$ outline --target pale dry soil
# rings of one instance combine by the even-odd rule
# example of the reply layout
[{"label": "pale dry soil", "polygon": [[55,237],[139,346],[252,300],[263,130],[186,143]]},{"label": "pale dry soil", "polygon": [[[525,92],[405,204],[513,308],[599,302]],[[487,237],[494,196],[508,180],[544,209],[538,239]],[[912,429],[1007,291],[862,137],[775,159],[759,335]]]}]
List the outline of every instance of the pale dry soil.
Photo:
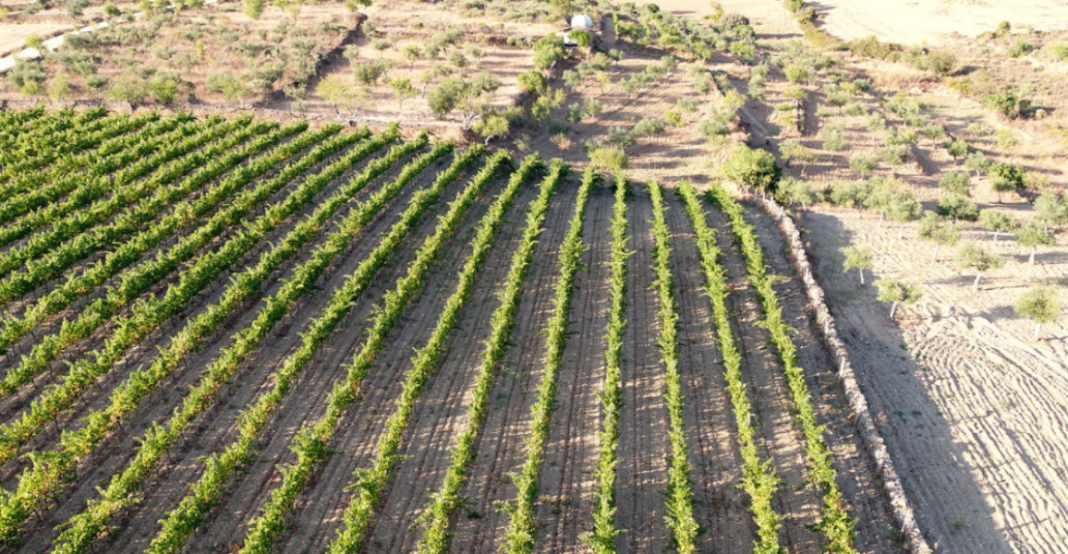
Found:
[{"label": "pale dry soil", "polygon": [[[915,508],[922,529],[938,552],[1031,553],[1064,552],[1068,535],[1068,448],[1063,440],[1068,413],[1068,380],[1065,373],[1067,326],[1063,323],[1045,327],[1042,341],[1032,341],[1033,323],[1014,314],[1013,303],[1031,284],[1058,283],[1062,302],[1068,299],[1063,288],[1068,272],[1063,236],[1057,248],[1040,251],[1035,265],[1027,264],[1027,252],[1009,237],[993,243],[991,233],[969,225],[964,237],[1004,254],[1007,267],[984,276],[976,293],[971,287],[975,272],[962,272],[953,265],[954,253],[944,251],[932,262],[932,245],[916,240],[914,227],[906,227],[904,240],[899,240],[897,226],[879,226],[873,215],[822,207],[801,219],[815,265],[875,416]],[[924,284],[924,297],[918,305],[900,310],[896,322],[888,320],[889,306],[876,301],[873,278],[907,278]],[[856,273],[842,274],[839,248],[851,242],[871,246],[875,253],[874,275],[868,275],[868,285],[860,285]]]}]

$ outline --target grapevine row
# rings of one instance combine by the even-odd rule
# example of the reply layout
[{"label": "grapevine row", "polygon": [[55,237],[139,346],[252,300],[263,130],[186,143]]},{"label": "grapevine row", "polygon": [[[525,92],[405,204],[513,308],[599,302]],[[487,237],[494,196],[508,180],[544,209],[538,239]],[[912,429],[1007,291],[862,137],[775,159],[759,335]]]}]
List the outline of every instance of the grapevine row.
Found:
[{"label": "grapevine row", "polygon": [[[372,467],[356,472],[357,480],[349,489],[356,491],[343,515],[344,528],[328,547],[328,552],[336,554],[360,552],[363,548],[367,534],[374,522],[374,512],[401,459],[399,453],[402,439],[408,427],[414,408],[434,371],[438,368],[445,354],[445,344],[473,292],[477,274],[482,268],[498,229],[521,186],[540,160],[531,157],[511,177],[508,184],[476,227],[472,249],[460,273],[457,288],[447,300],[432,334],[425,345],[414,353],[411,367],[403,379],[404,385],[394,411],[387,421],[385,431],[378,439]],[[491,175],[494,169],[488,166],[483,172]]]},{"label": "grapevine row", "polygon": [[[25,236],[31,231],[58,218],[44,219],[43,210],[55,210],[61,206],[65,214],[85,203],[81,195],[74,195],[60,203],[54,193],[77,183],[77,187],[84,189],[87,171],[83,171],[88,165],[91,182],[96,182],[98,170],[96,166],[107,167],[108,158],[125,149],[146,148],[150,138],[161,144],[165,144],[158,135],[160,127],[149,125],[159,120],[155,113],[132,119],[124,116],[125,124],[120,127],[122,131],[136,130],[131,133],[109,138],[95,135],[82,136],[77,140],[95,145],[95,149],[77,156],[70,156],[49,165],[48,171],[30,170],[20,170],[18,178],[7,183],[0,194],[9,199],[0,206],[0,224],[18,223],[14,228],[5,228],[0,236],[0,244],[5,245]],[[61,178],[65,178],[61,184],[56,182]]]},{"label": "grapevine row", "polygon": [[[111,183],[108,174],[154,153],[159,149],[218,123],[215,119],[198,123],[175,118],[156,120],[136,132],[104,141],[98,150],[82,154],[65,164],[54,166],[50,171],[25,173],[4,187],[5,191],[21,190],[19,194],[0,195],[7,198],[0,206],[0,223],[8,224],[32,211],[60,204],[69,212],[90,202],[109,190]],[[19,229],[4,229],[0,237],[0,244],[6,245],[29,232],[23,229],[30,225],[19,221]]]},{"label": "grapevine row", "polygon": [[850,517],[842,502],[842,494],[837,484],[831,459],[832,455],[823,438],[823,428],[817,421],[809,391],[804,379],[804,370],[798,364],[796,346],[790,336],[791,329],[783,319],[782,309],[773,286],[775,278],[768,274],[761,247],[758,242],[754,228],[745,221],[742,206],[717,183],[709,190],[708,197],[729,216],[733,233],[747,263],[750,281],[761,297],[764,313],[763,327],[768,330],[778,352],[796,410],[795,415],[801,425],[804,434],[811,478],[822,490],[824,498],[820,521],[816,526],[829,541],[824,551],[839,554],[852,554],[856,552],[853,545],[857,520]]},{"label": "grapevine row", "polygon": [[536,402],[532,408],[531,435],[527,443],[527,458],[520,474],[512,477],[518,490],[516,502],[508,506],[510,522],[502,549],[509,554],[526,554],[534,550],[536,522],[534,515],[534,503],[537,490],[539,469],[544,459],[544,451],[549,435],[551,414],[555,403],[556,375],[568,336],[568,329],[574,277],[581,265],[582,254],[586,248],[582,240],[582,229],[590,188],[600,181],[600,175],[589,167],[583,175],[569,229],[559,252],[560,278],[554,290],[554,313],[546,324],[547,344],[547,354]]},{"label": "grapevine row", "polygon": [[[74,363],[58,387],[51,388],[35,401],[21,419],[0,425],[0,461],[5,461],[15,454],[18,448],[61,412],[66,409],[99,377],[103,375],[133,346],[171,317],[181,312],[187,303],[203,290],[221,273],[237,262],[269,232],[312,200],[325,186],[359,159],[382,147],[383,143],[376,141],[352,153],[356,158],[342,159],[317,175],[307,178],[301,186],[283,201],[274,205],[244,231],[233,236],[217,251],[206,253],[179,276],[177,284],[168,288],[162,298],[155,297],[135,305],[130,315],[112,320],[115,330],[103,349],[95,352],[93,362],[86,358]],[[106,297],[94,305],[101,310],[89,313],[79,322],[83,328],[94,328],[107,321],[109,308]],[[249,196],[264,198],[282,186],[274,179],[260,184]],[[330,154],[330,148],[318,148],[311,155],[321,160]],[[244,204],[237,209],[246,211],[256,204]],[[139,369],[129,379],[138,380],[142,374]],[[72,325],[66,328],[78,330]]]},{"label": "grapevine row", "polygon": [[738,440],[743,460],[742,486],[750,498],[750,509],[757,527],[757,538],[754,542],[754,554],[780,554],[784,551],[779,542],[778,531],[781,526],[781,516],[775,512],[772,502],[779,484],[770,460],[761,463],[758,444],[756,443],[751,404],[742,378],[740,353],[731,329],[727,301],[730,288],[727,282],[725,270],[719,262],[721,252],[715,242],[714,231],[707,226],[704,212],[691,184],[681,180],[676,188],[684,201],[694,232],[706,281],[706,291],[711,301],[719,346],[725,368],[725,375],[738,429]]},{"label": "grapevine row", "polygon": [[[182,161],[174,167],[160,169],[149,182],[130,188],[120,196],[113,196],[97,203],[95,210],[74,213],[54,224],[49,232],[34,235],[23,248],[10,250],[8,262],[32,256],[38,258],[24,264],[25,268],[10,275],[0,283],[0,304],[9,302],[33,290],[39,285],[59,276],[77,262],[136,233],[145,224],[150,222],[167,207],[182,200],[211,180],[197,178],[204,171],[197,171],[196,165]],[[205,151],[190,155],[203,163],[229,151],[239,144],[273,128],[275,124],[258,124],[226,137],[211,145]],[[242,149],[243,155],[261,151],[282,138],[277,132],[260,136]],[[154,194],[112,218],[110,216],[132,201],[135,193],[146,195],[154,190]],[[192,175],[174,184],[181,176],[195,171]]]},{"label": "grapevine row", "polygon": [[[154,210],[138,209],[144,202],[138,202],[154,192],[157,198],[167,192],[161,188],[197,166],[203,161],[203,154],[198,152],[189,153],[213,140],[220,139],[215,150],[223,152],[252,135],[246,130],[232,136],[231,133],[248,125],[250,118],[218,126],[188,138],[178,145],[161,151],[119,171],[114,177],[116,184],[115,193],[107,199],[98,201],[87,208],[50,223],[51,230],[33,236],[22,245],[0,254],[0,275],[6,275],[23,264],[30,273],[44,269],[41,263],[26,263],[51,251],[66,241],[106,221],[131,204],[136,206],[112,223],[88,235],[93,251],[120,237],[156,214]],[[188,154],[187,159],[197,158],[198,164],[184,164],[182,159],[175,165],[159,167],[167,161]],[[131,186],[136,179],[153,171],[157,170],[152,177]],[[68,254],[61,259],[70,259]]]},{"label": "grapevine row", "polygon": [[609,318],[606,331],[605,372],[602,395],[603,428],[599,435],[599,454],[597,467],[594,471],[594,480],[597,488],[592,517],[593,526],[589,534],[583,536],[584,542],[597,554],[612,554],[616,552],[615,537],[622,532],[616,528],[615,490],[618,440],[620,435],[619,420],[622,403],[620,364],[626,321],[624,317],[626,298],[627,260],[631,254],[628,250],[626,203],[627,180],[625,175],[619,174],[616,179],[615,201],[610,230],[612,236],[611,259],[608,264],[611,269],[609,292]]},{"label": "grapevine row", "polygon": [[[330,154],[367,136],[362,132],[340,136],[317,149],[263,185],[244,192],[220,210],[189,236],[183,237],[174,247],[137,267],[121,274],[117,285],[109,288],[74,320],[67,320],[58,333],[45,336],[0,383],[0,394],[10,394],[48,366],[67,347],[87,336],[117,313],[120,308],[148,290],[191,258],[203,247],[288,183],[293,178]],[[6,348],[52,315],[64,309],[81,296],[89,293],[120,270],[136,260],[145,252],[188,225],[198,222],[200,217],[255,179],[270,170],[285,159],[337,131],[338,127],[326,126],[318,131],[299,136],[233,173],[190,205],[155,222],[89,270],[59,286],[28,309],[21,318],[7,318],[0,334],[0,348]],[[224,172],[247,157],[247,152],[237,151],[211,163],[196,177],[207,179]],[[307,127],[304,122],[277,131],[281,135],[291,134]],[[271,142],[277,138],[263,137]]]},{"label": "grapevine row", "polygon": [[[59,449],[37,454],[39,462],[24,472],[15,493],[8,494],[0,508],[0,541],[8,542],[16,537],[22,524],[36,506],[46,498],[51,490],[60,487],[79,459],[89,453],[121,419],[131,414],[145,397],[176,369],[184,357],[199,346],[200,340],[213,334],[239,305],[260,290],[266,279],[285,261],[295,255],[329,218],[313,218],[300,223],[286,237],[281,245],[263,254],[255,267],[238,275],[220,299],[187,324],[171,341],[147,370],[140,369],[129,376],[125,383],[112,392],[108,408],[90,414],[84,427],[64,434]],[[236,360],[235,353],[243,357],[252,349],[313,281],[304,281],[296,277],[313,274],[317,278],[325,268],[324,258],[314,255],[258,314],[259,325],[239,333],[224,360],[209,367],[204,375],[212,375],[217,365]],[[395,152],[401,157],[410,150],[401,147],[370,167],[346,187],[344,191],[354,195],[376,174],[380,174],[396,161]],[[205,272],[217,274],[237,260],[217,254],[204,258],[198,265]],[[93,365],[84,367],[84,374],[103,372],[118,359],[104,352]],[[259,217],[249,230],[269,228],[286,218],[275,219],[280,209]],[[251,233],[242,233],[228,243],[235,245],[231,253],[244,249],[245,244],[259,242],[250,238]],[[184,282],[163,300],[175,309],[173,299],[188,297],[191,287],[183,287]],[[329,204],[331,210],[317,210],[317,215],[336,212],[348,197]],[[184,406],[194,406],[205,398],[191,395],[186,397]],[[408,146],[420,147],[427,139],[422,135],[419,141]],[[92,378],[83,378],[83,389]],[[143,318],[153,317],[152,313],[142,313]],[[294,212],[301,205],[292,205]]]},{"label": "grapevine row", "polygon": [[17,111],[4,111],[0,112],[0,116],[2,116],[3,125],[0,129],[0,147],[5,149],[22,135],[31,130],[46,114],[43,106],[37,106],[29,109]]},{"label": "grapevine row", "polygon": [[[337,291],[322,315],[311,323],[310,330],[302,335],[304,341],[299,351],[286,358],[281,367],[271,378],[275,382],[272,390],[258,399],[255,404],[242,410],[238,420],[239,437],[219,455],[213,456],[206,461],[207,469],[198,482],[192,486],[192,493],[183,498],[178,507],[161,520],[163,527],[153,540],[150,552],[157,554],[177,552],[191,533],[202,523],[225,489],[225,483],[234,470],[247,460],[251,449],[259,434],[266,425],[272,412],[289,391],[292,383],[311,360],[312,356],[369,285],[375,273],[374,262],[365,262],[356,270],[361,279],[351,279]],[[400,193],[406,181],[397,180],[381,188],[349,216],[341,232],[350,241],[383,207]],[[476,148],[465,153],[460,163],[470,163],[482,153]]]},{"label": "grapevine row", "polygon": [[656,276],[653,286],[657,292],[661,327],[658,342],[665,369],[665,384],[664,397],[668,412],[670,428],[668,439],[671,445],[671,452],[669,457],[668,484],[665,496],[668,527],[672,533],[674,547],[680,553],[691,554],[697,551],[696,538],[701,530],[693,517],[693,502],[683,414],[683,397],[681,387],[677,346],[677,328],[678,314],[676,309],[670,260],[671,256],[670,233],[665,218],[661,187],[655,182],[650,182],[648,187],[653,207],[653,223],[652,228],[654,239],[653,253]]},{"label": "grapevine row", "polygon": [[[440,489],[432,498],[421,519],[427,525],[417,551],[422,554],[444,554],[448,552],[449,519],[460,503],[459,492],[467,480],[467,472],[476,456],[475,442],[488,408],[488,397],[496,376],[496,369],[510,340],[525,281],[533,260],[536,245],[544,227],[544,222],[550,199],[568,168],[558,160],[554,160],[547,175],[540,185],[538,197],[529,207],[524,235],[513,256],[509,273],[498,295],[499,305],[490,318],[492,329],[481,355],[482,364],[476,382],[471,403],[468,407],[466,427],[458,438],[451,454],[451,463]],[[528,158],[525,163],[541,163],[535,158]]]},{"label": "grapevine row", "polygon": [[[98,125],[76,129],[55,148],[49,150],[46,155],[28,159],[12,164],[5,164],[6,170],[0,174],[0,182],[8,182],[10,178],[22,175],[34,175],[45,167],[49,168],[48,175],[52,178],[66,174],[77,168],[84,166],[85,161],[93,159],[100,151],[104,144],[112,139],[138,129],[150,122],[158,120],[158,114],[152,113],[133,118],[126,115],[100,120]],[[33,183],[42,181],[35,179],[22,179],[10,186],[4,186],[0,195],[5,198],[26,192]],[[94,126],[101,127],[93,130]]]},{"label": "grapevine row", "polygon": [[84,136],[95,134],[127,119],[126,115],[108,117],[107,108],[97,107],[82,113],[76,120],[72,120],[73,125],[58,133],[40,137],[33,143],[28,145],[24,151],[6,150],[0,154],[0,167],[4,167],[4,171],[0,172],[0,183],[11,175],[29,170],[33,170],[53,162],[63,156],[91,146],[93,143],[86,143],[80,140]]},{"label": "grapevine row", "polygon": [[4,149],[5,154],[0,157],[0,161],[6,165],[12,161],[35,155],[55,146],[56,142],[55,137],[64,137],[66,131],[74,127],[87,124],[106,115],[106,110],[98,108],[89,110],[77,115],[70,109],[61,110],[49,118],[42,118],[32,131],[21,135],[14,144]]},{"label": "grapevine row", "polygon": [[[425,241],[410,264],[406,276],[397,282],[396,288],[386,294],[383,306],[376,312],[367,335],[344,379],[334,383],[325,414],[314,425],[303,427],[297,434],[289,448],[297,454],[297,461],[279,469],[283,482],[271,492],[271,498],[263,508],[263,513],[252,521],[240,553],[247,554],[252,552],[267,553],[283,529],[283,519],[318,464],[325,459],[326,448],[345,409],[355,401],[357,391],[372,362],[384,344],[386,336],[412,298],[422,287],[425,277],[446,241],[454,233],[467,209],[506,159],[498,154],[467,184],[457,199],[450,203],[448,212],[440,218],[434,234]],[[393,233],[408,234],[410,216],[425,211],[424,205],[436,202],[447,184],[459,177],[461,166],[455,165],[441,174],[431,189],[420,192],[380,246],[397,243]],[[363,263],[374,268],[382,258],[371,255]],[[350,282],[362,282],[366,273],[359,270],[350,278]]]},{"label": "grapevine row", "polygon": [[[91,500],[87,509],[70,520],[65,531],[57,538],[54,552],[68,554],[86,551],[117,510],[129,503],[136,492],[157,467],[163,456],[178,438],[186,426],[201,412],[210,407],[217,392],[230,378],[245,358],[255,350],[274,324],[292,308],[294,303],[318,277],[333,258],[313,255],[313,259],[297,271],[294,276],[267,304],[251,327],[243,332],[243,339],[221,353],[202,374],[202,379],[166,424],[147,432],[132,463],[114,476],[100,498]],[[339,253],[353,236],[404,184],[404,179],[380,189],[371,201],[347,219],[352,224],[328,239],[329,249],[319,249],[317,253],[332,252]],[[243,409],[239,422],[239,445],[247,435],[249,449],[256,434],[249,435],[250,425],[264,427],[270,414],[271,402],[264,408],[261,404],[251,411]],[[171,551],[177,549],[200,522],[183,516],[181,527],[168,526],[164,519],[164,530],[169,532],[161,545],[166,544]],[[357,295],[342,298],[336,293],[327,310],[328,314],[350,308]],[[210,470],[203,476],[212,480],[219,476],[223,479],[208,486],[220,493],[226,476]],[[275,389],[287,390],[295,376],[276,375]],[[448,151],[449,145],[441,145],[422,159],[435,159],[438,153]],[[301,361],[307,363],[317,347],[299,352]],[[234,461],[247,460],[247,450]],[[270,394],[264,397],[280,401],[282,397]],[[360,293],[369,284],[369,280],[360,287]],[[220,468],[209,462],[209,468]],[[288,360],[284,367],[291,367]]]}]

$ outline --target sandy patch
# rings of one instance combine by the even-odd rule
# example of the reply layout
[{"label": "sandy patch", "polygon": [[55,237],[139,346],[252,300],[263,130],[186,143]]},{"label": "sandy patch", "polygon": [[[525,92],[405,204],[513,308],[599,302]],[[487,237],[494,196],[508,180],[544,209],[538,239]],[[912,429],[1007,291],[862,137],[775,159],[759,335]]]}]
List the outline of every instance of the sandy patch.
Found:
[{"label": "sandy patch", "polygon": [[48,24],[22,24],[18,25],[0,25],[0,57],[25,48],[25,42],[27,37],[35,33],[42,38],[46,38],[74,29],[71,25]]},{"label": "sandy patch", "polygon": [[995,29],[1000,21],[1008,21],[1015,27],[1029,25],[1038,30],[1048,31],[1068,29],[1068,4],[1058,0],[948,0],[920,2],[913,0],[824,0],[811,3],[820,12],[824,30],[832,35],[845,40],[861,38],[874,35],[881,40],[910,45],[924,43],[941,43],[955,34],[973,36]]}]

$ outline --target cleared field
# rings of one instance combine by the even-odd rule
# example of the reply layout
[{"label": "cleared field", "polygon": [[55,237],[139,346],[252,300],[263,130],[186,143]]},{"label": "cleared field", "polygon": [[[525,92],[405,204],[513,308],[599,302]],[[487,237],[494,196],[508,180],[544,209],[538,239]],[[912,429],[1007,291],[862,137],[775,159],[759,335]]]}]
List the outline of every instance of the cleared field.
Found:
[{"label": "cleared field", "polygon": [[[574,175],[560,161],[525,160],[397,132],[234,119],[134,118],[100,111],[82,112],[4,112],[0,139],[27,152],[21,163],[54,167],[39,184],[29,173],[5,173],[3,211],[49,189],[66,212],[12,211],[3,228],[25,228],[0,251],[4,305],[3,397],[0,401],[0,539],[13,552],[209,552],[588,551],[595,520],[607,547],[624,552],[650,552],[671,544],[708,551],[817,551],[843,539],[819,521],[848,513],[847,545],[861,552],[895,552],[888,507],[850,430],[851,421],[793,279],[764,288],[753,261],[762,250],[772,272],[791,273],[781,238],[741,248],[742,220],[686,185],[615,182],[590,170]],[[790,381],[783,369],[795,359],[763,313],[769,301],[781,301],[802,380]],[[31,155],[28,146],[61,129],[99,137],[54,153]],[[833,456],[829,482],[810,479],[813,448],[823,443]],[[142,160],[124,169],[109,166],[101,151]],[[827,431],[808,435],[797,414],[810,412]],[[797,386],[812,392],[810,408],[794,406]],[[86,186],[123,184],[89,196]],[[771,481],[753,482],[757,461]],[[53,213],[34,227],[24,222]]]}]

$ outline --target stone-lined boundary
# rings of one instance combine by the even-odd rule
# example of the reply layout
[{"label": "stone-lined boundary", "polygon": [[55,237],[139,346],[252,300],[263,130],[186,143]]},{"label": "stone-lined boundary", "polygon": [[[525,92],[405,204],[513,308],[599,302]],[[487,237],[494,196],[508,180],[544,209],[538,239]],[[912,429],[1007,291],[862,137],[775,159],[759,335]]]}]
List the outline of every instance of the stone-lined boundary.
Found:
[{"label": "stone-lined boundary", "polygon": [[791,258],[800,278],[820,331],[820,335],[826,347],[836,360],[838,378],[855,416],[855,422],[865,447],[873,460],[882,479],[892,507],[892,512],[908,542],[911,554],[930,554],[934,552],[922,534],[898,473],[882,438],[878,433],[865,396],[860,388],[846,348],[837,331],[834,319],[826,305],[824,291],[815,278],[798,228],[782,206],[772,198],[753,197],[776,222],[780,231],[789,242]]}]

